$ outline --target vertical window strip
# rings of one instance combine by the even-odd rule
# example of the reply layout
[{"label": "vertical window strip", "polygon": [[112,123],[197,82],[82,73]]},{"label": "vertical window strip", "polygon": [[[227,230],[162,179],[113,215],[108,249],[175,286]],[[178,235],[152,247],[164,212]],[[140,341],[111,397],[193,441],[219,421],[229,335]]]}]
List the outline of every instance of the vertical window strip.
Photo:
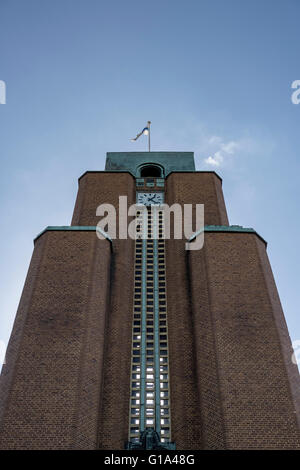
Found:
[{"label": "vertical window strip", "polygon": [[[159,323],[162,317],[165,321],[165,332],[161,333],[160,329],[159,335],[163,334],[166,338],[162,341],[159,336],[159,349],[162,342],[167,344],[166,355],[162,357],[161,354],[159,359],[160,363],[160,385],[159,392],[161,408],[160,411],[160,433],[162,442],[171,442],[171,416],[169,372],[169,358],[168,339],[167,316],[167,297],[166,276],[165,243],[164,234],[157,241],[158,247],[159,253],[163,254],[163,259],[159,259],[157,255],[158,263],[158,271],[162,270],[164,274],[158,274],[158,286],[164,286],[164,299],[163,310],[159,302]],[[164,224],[163,211],[159,210],[158,213],[158,219],[162,226],[162,235],[164,231]],[[161,394],[167,391],[167,397],[168,403],[166,406],[164,399]],[[166,375],[167,379],[164,379]]]},{"label": "vertical window strip", "polygon": [[[141,412],[141,335],[141,325],[137,332],[133,320],[132,335],[132,347],[131,370],[131,383],[129,411],[130,420],[129,418],[129,440],[139,440]],[[134,284],[134,299],[137,292],[140,292],[142,281],[141,267],[139,256],[142,250],[142,246],[141,241],[136,240],[135,247],[135,264],[134,277],[135,275]],[[134,300],[133,313],[133,318],[134,318],[137,306],[139,311],[141,314],[141,300],[138,301]],[[136,358],[134,355],[134,348],[137,343],[139,345],[140,355],[138,362],[137,363]],[[137,212],[137,216],[136,220],[137,228],[141,222],[140,212]]]},{"label": "vertical window strip", "polygon": [[160,408],[160,367],[159,344],[159,308],[158,285],[158,251],[157,228],[158,225],[157,220],[157,208],[154,208],[153,213],[153,224],[154,246],[154,305],[155,325],[155,329],[154,333],[155,337],[155,388],[155,413],[156,431],[160,434],[161,415]]},{"label": "vertical window strip", "polygon": [[[152,210],[141,210],[142,214],[138,212],[137,223],[142,225],[142,239],[136,240],[135,255],[134,311],[133,322],[131,377],[130,413],[129,428],[129,440],[138,441],[141,432],[148,427],[153,427],[160,434],[162,443],[171,441],[169,374],[169,363],[166,296],[165,257],[165,242],[163,236],[158,236],[158,227],[163,225],[163,212],[152,206]],[[140,313],[139,319],[140,327],[138,337],[135,322],[137,305]],[[140,273],[137,280],[136,271]],[[141,230],[137,233],[141,234]]]},{"label": "vertical window strip", "polygon": [[147,290],[146,284],[146,280],[147,262],[146,258],[147,248],[147,240],[145,236],[147,229],[147,214],[143,210],[142,223],[143,236],[142,243],[142,320],[141,343],[141,390],[140,413],[140,430],[141,432],[145,430],[145,393],[146,371],[146,331],[147,327],[146,316],[146,294]]}]

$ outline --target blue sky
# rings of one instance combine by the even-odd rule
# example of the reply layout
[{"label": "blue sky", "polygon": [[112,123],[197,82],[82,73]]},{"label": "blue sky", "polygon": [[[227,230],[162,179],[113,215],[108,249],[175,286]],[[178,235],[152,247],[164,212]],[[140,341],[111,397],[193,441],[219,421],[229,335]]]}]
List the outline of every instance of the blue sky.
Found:
[{"label": "blue sky", "polygon": [[46,225],[70,225],[77,188],[77,179],[85,170],[103,170],[106,151],[131,151],[146,150],[146,138],[142,137],[134,144],[129,141],[150,119],[152,123],[152,150],[194,151],[197,170],[214,169],[223,177],[223,188],[231,223],[255,228],[268,242],[268,251],[292,339],[300,339],[299,301],[300,255],[297,241],[300,229],[299,212],[299,136],[300,106],[291,103],[291,83],[300,78],[299,48],[300,38],[299,20],[300,6],[299,0],[185,0],[154,0],[150,2],[111,0],[0,0],[0,78],[7,84],[7,103],[0,106],[1,207],[0,282],[0,340],[7,342],[33,249],[33,239]]}]

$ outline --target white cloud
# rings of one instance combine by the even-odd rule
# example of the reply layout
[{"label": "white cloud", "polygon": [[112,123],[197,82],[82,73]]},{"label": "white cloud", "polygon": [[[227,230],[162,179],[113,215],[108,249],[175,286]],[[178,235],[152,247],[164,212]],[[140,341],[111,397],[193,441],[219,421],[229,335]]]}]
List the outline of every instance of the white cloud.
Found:
[{"label": "white cloud", "polygon": [[204,161],[207,165],[214,166],[220,166],[224,163],[225,159],[229,156],[233,156],[237,151],[242,149],[244,142],[235,140],[225,141],[219,136],[212,136],[207,138],[207,147],[206,151],[210,150],[210,154]]},{"label": "white cloud", "polygon": [[[237,167],[241,168],[249,158],[265,156],[269,155],[274,150],[275,142],[267,138],[263,137],[256,131],[251,136],[248,130],[242,127],[238,126],[234,135],[230,134],[226,137],[222,135],[209,130],[206,124],[198,121],[193,118],[187,118],[184,123],[174,127],[168,128],[162,125],[155,128],[155,139],[153,139],[153,150],[158,150],[162,149],[178,151],[194,151],[195,157],[196,168],[218,169],[232,167],[238,163]],[[245,162],[237,161],[237,157]]]},{"label": "white cloud", "polygon": [[209,137],[208,140],[209,144],[218,144],[223,140],[218,136],[214,136],[216,135]]},{"label": "white cloud", "polygon": [[235,141],[231,141],[227,143],[222,143],[221,145],[221,149],[226,153],[230,154],[234,154],[236,150],[238,150],[240,146],[240,143]]},{"label": "white cloud", "polygon": [[206,160],[205,158],[205,163],[206,163],[213,166],[220,166],[223,161],[223,156],[220,151],[216,151],[213,156],[209,156]]}]

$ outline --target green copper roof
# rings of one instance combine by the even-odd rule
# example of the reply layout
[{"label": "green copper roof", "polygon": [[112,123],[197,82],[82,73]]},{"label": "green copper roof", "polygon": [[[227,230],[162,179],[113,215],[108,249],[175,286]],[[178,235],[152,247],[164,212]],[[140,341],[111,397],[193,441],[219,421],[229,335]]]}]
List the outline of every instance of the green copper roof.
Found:
[{"label": "green copper roof", "polygon": [[48,226],[41,232],[35,237],[34,241],[35,241],[42,235],[46,232],[49,231],[94,231],[92,232],[98,231],[102,234],[101,235],[111,242],[112,242],[112,240],[110,236],[105,232],[98,227],[94,226]]},{"label": "green copper roof", "polygon": [[182,172],[187,171],[195,171],[194,154],[193,152],[107,152],[105,171],[129,171],[136,177],[140,176],[140,169],[143,165],[150,164],[158,165],[163,167],[165,177],[171,172],[176,171]]},{"label": "green copper roof", "polygon": [[[237,225],[225,226],[208,225],[204,227],[204,232],[229,232],[252,233],[256,234],[267,246],[267,242],[252,228],[248,228]],[[189,240],[190,241],[194,240],[199,234],[203,232],[203,229],[202,229],[192,235]]]},{"label": "green copper roof", "polygon": [[[42,235],[46,232],[49,231],[98,231],[106,238],[111,242],[113,242],[109,235],[96,226],[47,226],[42,232],[38,234],[34,240],[35,241]],[[247,233],[251,233],[256,234],[267,246],[267,242],[252,228],[246,228],[238,225],[224,226],[209,225],[204,227],[204,233],[205,232],[232,232]],[[203,230],[200,230],[192,235],[188,241],[191,241],[200,234]]]}]

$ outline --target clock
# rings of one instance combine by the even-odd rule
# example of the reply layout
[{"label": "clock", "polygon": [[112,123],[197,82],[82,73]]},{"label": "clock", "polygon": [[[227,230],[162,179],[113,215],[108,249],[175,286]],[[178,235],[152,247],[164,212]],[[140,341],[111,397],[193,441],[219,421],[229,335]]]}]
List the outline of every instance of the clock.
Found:
[{"label": "clock", "polygon": [[137,204],[142,205],[150,206],[151,205],[158,205],[163,204],[164,200],[164,194],[161,192],[156,192],[152,193],[148,192],[144,193],[142,192],[138,192],[137,195]]}]

